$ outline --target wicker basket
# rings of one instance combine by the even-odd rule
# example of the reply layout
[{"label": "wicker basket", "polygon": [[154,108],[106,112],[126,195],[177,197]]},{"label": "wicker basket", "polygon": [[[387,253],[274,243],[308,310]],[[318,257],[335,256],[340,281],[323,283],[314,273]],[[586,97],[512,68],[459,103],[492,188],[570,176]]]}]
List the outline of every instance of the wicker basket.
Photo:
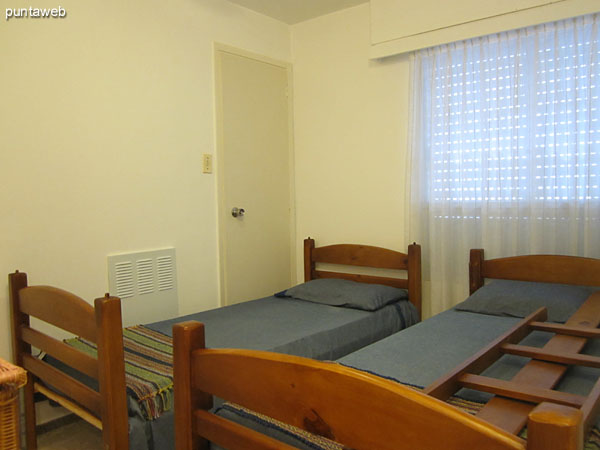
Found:
[{"label": "wicker basket", "polygon": [[24,385],[27,380],[26,373],[22,368],[15,366],[0,358],[0,450],[20,450],[19,417],[18,389]]}]

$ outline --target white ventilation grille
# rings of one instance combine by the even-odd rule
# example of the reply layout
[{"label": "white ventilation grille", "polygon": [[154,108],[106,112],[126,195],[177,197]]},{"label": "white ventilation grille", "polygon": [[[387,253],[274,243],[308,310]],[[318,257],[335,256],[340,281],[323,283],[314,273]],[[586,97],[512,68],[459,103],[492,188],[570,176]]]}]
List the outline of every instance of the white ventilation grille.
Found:
[{"label": "white ventilation grille", "polygon": [[174,277],[173,264],[171,256],[163,256],[157,258],[157,267],[158,289],[161,291],[168,290],[173,288],[174,281]]},{"label": "white ventilation grille", "polygon": [[118,297],[122,298],[126,298],[133,297],[134,293],[134,283],[133,264],[129,261],[123,261],[125,262],[115,263],[115,279],[116,289],[113,289]]},{"label": "white ventilation grille", "polygon": [[149,323],[178,316],[178,308],[175,248],[125,254],[113,255],[108,256],[109,292],[121,298],[124,327],[134,324]]},{"label": "white ventilation grille", "polygon": [[137,268],[138,292],[141,295],[153,293],[154,291],[153,260],[148,258],[146,259],[137,260],[136,263]]}]

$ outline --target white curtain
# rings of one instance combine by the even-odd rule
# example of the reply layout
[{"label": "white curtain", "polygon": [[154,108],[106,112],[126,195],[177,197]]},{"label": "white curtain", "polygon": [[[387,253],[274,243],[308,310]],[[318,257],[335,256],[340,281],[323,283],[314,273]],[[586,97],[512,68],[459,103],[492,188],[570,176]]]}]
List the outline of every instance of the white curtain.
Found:
[{"label": "white curtain", "polygon": [[483,248],[487,258],[534,253],[545,253],[600,257],[600,13],[423,50],[413,55],[410,153],[410,239],[422,243],[426,299],[425,315],[435,314],[456,304],[468,296],[468,256],[470,248]]}]

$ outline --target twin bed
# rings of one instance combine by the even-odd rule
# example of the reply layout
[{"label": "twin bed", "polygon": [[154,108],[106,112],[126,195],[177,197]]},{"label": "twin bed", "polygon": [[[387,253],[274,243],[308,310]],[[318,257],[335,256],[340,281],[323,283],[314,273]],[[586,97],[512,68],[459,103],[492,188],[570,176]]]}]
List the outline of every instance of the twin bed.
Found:
[{"label": "twin bed", "polygon": [[[215,448],[342,449],[456,449],[473,448],[498,449],[573,450],[586,447],[600,449],[600,436],[594,427],[599,406],[600,343],[595,338],[600,337],[600,260],[560,256],[530,256],[485,260],[482,250],[472,250],[470,265],[471,297],[454,308],[338,359],[337,365],[260,352],[204,349],[202,325],[192,322],[175,326],[175,385],[178,449],[207,448]],[[229,402],[212,411],[211,394]],[[484,278],[496,279],[484,285]]]},{"label": "twin bed", "polygon": [[[102,429],[105,448],[168,449],[174,446],[174,415],[172,410],[171,331],[173,323],[190,319],[206,323],[206,342],[212,347],[224,348],[229,347],[271,351],[319,359],[336,359],[416,323],[420,318],[421,300],[420,247],[413,243],[405,253],[370,246],[345,244],[317,247],[309,237],[304,243],[305,283],[269,297],[166,321],[121,329],[120,299],[108,296],[95,300],[95,307],[64,290],[43,286],[28,286],[26,273],[9,274],[13,332],[13,347],[15,362],[28,370],[29,382],[25,390],[26,432],[28,449],[36,448],[34,392],[40,392]],[[79,337],[64,343],[33,328],[29,317],[35,317],[74,334]],[[359,266],[385,270],[386,276],[366,275],[320,270],[319,263],[347,266]],[[31,346],[48,353],[44,361],[31,356]]]}]

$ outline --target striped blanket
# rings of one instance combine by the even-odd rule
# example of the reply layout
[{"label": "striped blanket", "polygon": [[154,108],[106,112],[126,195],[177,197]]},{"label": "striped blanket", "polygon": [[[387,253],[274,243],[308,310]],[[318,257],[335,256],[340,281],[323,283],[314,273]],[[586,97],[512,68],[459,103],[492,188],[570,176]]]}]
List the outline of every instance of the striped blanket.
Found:
[{"label": "striped blanket", "polygon": [[[173,403],[172,338],[168,336],[140,325],[136,326],[128,327],[123,330],[123,339],[125,359],[126,385],[128,394],[139,403],[141,410],[147,420],[157,419],[162,413],[171,409]],[[97,348],[95,344],[82,338],[74,338],[64,341],[68,344],[93,357],[97,358]]]},{"label": "striped blanket", "polygon": [[[347,448],[340,444],[325,438],[257,413],[238,405],[231,403],[225,403],[217,409],[217,414],[224,415],[232,420],[237,416],[247,422],[255,424],[258,430],[283,440],[287,443],[301,449],[318,450],[347,450]],[[479,410],[483,407],[484,403],[480,403],[466,400],[458,397],[452,397],[447,401],[454,406],[472,415],[476,415]],[[586,450],[600,450],[600,431],[595,426],[587,438],[584,448]],[[520,438],[527,439],[527,434],[526,429],[520,434]],[[416,386],[406,385],[417,390],[423,389]]]}]

